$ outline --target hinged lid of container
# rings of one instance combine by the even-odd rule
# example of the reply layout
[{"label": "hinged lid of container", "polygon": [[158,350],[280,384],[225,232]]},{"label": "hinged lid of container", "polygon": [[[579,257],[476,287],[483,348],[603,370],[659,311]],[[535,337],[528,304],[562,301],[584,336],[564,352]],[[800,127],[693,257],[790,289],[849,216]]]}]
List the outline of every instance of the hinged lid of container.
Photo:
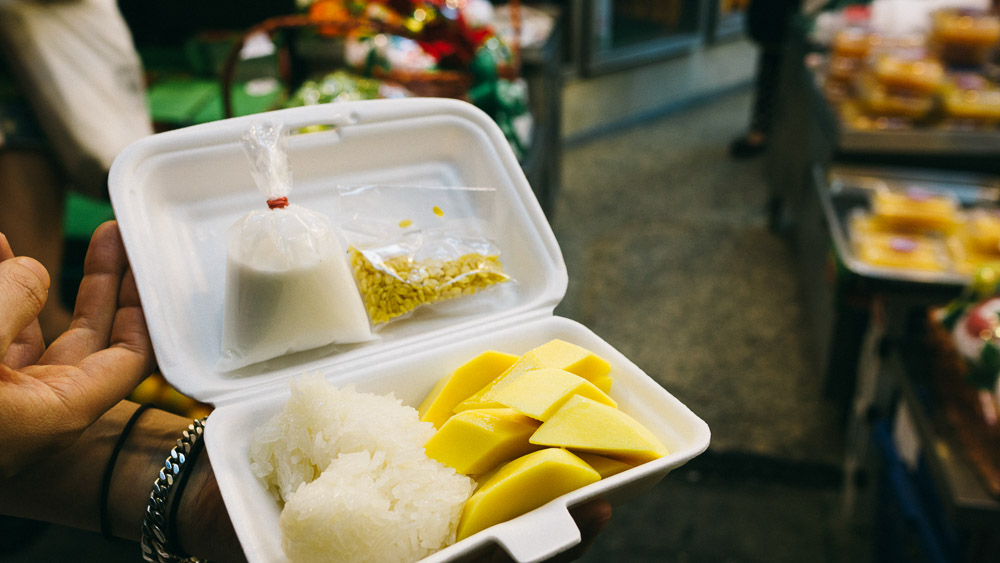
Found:
[{"label": "hinged lid of container", "polygon": [[[225,403],[275,381],[316,369],[350,365],[450,335],[463,335],[535,316],[549,315],[565,294],[568,276],[557,241],[515,157],[497,124],[472,104],[446,99],[415,98],[338,103],[289,109],[204,124],[143,138],[124,149],[115,161],[109,179],[110,197],[140,294],[160,369],[171,384],[187,395],[211,403]],[[232,372],[219,371],[226,263],[226,230],[239,218],[262,204],[239,140],[250,124],[265,117],[294,131],[306,127],[312,132],[295,134],[288,141],[288,156],[293,170],[293,201],[317,212],[332,214],[337,186],[371,184],[490,187],[497,189],[496,241],[504,268],[514,281],[469,299],[469,306],[450,308],[448,314],[418,314],[383,327],[374,342],[349,346],[329,346],[278,358]]]}]

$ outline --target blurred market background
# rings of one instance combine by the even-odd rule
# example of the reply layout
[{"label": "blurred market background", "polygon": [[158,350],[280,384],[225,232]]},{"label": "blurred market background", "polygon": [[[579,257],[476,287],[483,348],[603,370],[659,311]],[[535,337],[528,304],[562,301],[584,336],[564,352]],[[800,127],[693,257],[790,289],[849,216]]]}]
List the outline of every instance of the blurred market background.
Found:
[{"label": "blurred market background", "polygon": [[[996,560],[1000,526],[996,416],[996,369],[972,383],[953,372],[983,363],[974,355],[950,371],[934,361],[949,344],[927,340],[937,326],[928,313],[950,303],[964,313],[973,300],[963,291],[980,269],[1000,258],[992,218],[999,199],[1000,22],[989,2],[878,0],[869,4],[807,2],[797,7],[781,43],[763,45],[745,33],[751,5],[741,0],[576,0],[503,5],[469,1],[172,2],[164,5],[122,0],[117,3],[142,63],[140,93],[156,132],[287,106],[377,97],[436,95],[469,99],[500,124],[556,233],[569,270],[570,286],[556,313],[580,321],[625,354],[711,426],[710,448],[639,498],[621,507],[583,561],[779,562],[908,561],[935,563]],[[72,529],[0,519],[0,561],[136,561],[138,545]],[[90,232],[113,214],[105,196],[76,177],[47,194],[47,218],[62,217],[57,258],[62,302],[70,308]],[[766,49],[780,60],[768,145],[752,158],[734,158],[729,144],[750,126],[760,56]],[[190,417],[209,411],[153,375],[132,396]],[[0,151],[5,158],[46,135],[6,132]],[[362,16],[383,22],[393,33],[353,34],[346,22]],[[930,200],[939,213],[902,226],[892,221]],[[49,177],[38,170],[26,176],[4,175],[9,192]],[[879,214],[880,198],[898,197],[902,211]],[[17,21],[17,9],[2,8],[6,22]]]}]

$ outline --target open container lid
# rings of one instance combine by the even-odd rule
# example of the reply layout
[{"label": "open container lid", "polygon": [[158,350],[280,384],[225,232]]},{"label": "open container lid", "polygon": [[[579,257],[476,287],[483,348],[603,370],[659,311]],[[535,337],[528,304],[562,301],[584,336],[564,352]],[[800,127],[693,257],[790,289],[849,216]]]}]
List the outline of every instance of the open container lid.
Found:
[{"label": "open container lid", "polygon": [[[567,272],[556,239],[506,139],[488,115],[469,103],[449,99],[414,98],[350,102],[302,107],[219,121],[150,136],[127,146],[116,159],[109,176],[110,197],[137,284],[161,372],[174,387],[193,398],[218,405],[268,390],[270,384],[311,370],[357,364],[377,353],[383,359],[398,350],[445,337],[501,327],[527,318],[550,315],[567,290]],[[227,229],[246,213],[265,205],[250,174],[250,165],[239,144],[242,133],[263,118],[285,125],[291,132],[308,126],[310,132],[291,135],[287,143],[293,183],[290,201],[332,217],[338,186],[376,184],[391,185],[491,187],[496,189],[495,240],[504,268],[514,281],[458,301],[468,302],[442,315],[425,310],[381,328],[374,342],[345,346],[333,345],[281,357],[231,372],[217,370],[221,349],[225,278]]]}]

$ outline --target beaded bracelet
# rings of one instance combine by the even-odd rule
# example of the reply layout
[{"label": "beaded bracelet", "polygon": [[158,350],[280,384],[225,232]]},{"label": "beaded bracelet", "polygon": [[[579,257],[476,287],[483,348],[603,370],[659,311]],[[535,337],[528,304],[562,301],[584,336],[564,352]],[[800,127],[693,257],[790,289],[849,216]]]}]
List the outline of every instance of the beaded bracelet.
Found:
[{"label": "beaded bracelet", "polygon": [[206,418],[194,420],[183,433],[171,450],[153,485],[142,526],[140,542],[143,560],[152,563],[195,563],[199,560],[182,553],[168,525],[173,523],[166,518],[166,510],[171,491],[177,481],[186,473],[190,471],[189,466],[193,465],[195,456],[201,448],[194,448],[203,435]]}]

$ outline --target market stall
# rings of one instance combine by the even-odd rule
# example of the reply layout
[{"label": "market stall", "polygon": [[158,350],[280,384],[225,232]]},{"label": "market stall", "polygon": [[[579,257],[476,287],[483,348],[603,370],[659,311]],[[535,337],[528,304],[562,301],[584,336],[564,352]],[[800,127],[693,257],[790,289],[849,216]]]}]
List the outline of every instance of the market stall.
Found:
[{"label": "market stall", "polygon": [[845,510],[849,514],[878,490],[879,523],[919,541],[916,553],[901,554],[902,541],[881,554],[932,561],[974,560],[997,542],[996,534],[974,523],[978,518],[995,519],[998,499],[987,464],[971,450],[993,439],[988,425],[973,431],[945,414],[954,398],[995,383],[952,377],[948,393],[935,393],[926,366],[935,355],[927,312],[942,309],[969,291],[977,275],[1000,262],[1000,241],[992,236],[1000,203],[1000,179],[995,157],[1000,153],[1000,92],[997,88],[996,46],[1000,40],[1000,19],[985,6],[934,10],[906,2],[878,1],[868,6],[847,6],[799,23],[799,31],[787,47],[774,135],[765,166],[771,193],[771,230],[788,235],[798,258],[806,310],[815,329],[813,338],[829,395],[840,403],[849,432],[845,461]]}]

